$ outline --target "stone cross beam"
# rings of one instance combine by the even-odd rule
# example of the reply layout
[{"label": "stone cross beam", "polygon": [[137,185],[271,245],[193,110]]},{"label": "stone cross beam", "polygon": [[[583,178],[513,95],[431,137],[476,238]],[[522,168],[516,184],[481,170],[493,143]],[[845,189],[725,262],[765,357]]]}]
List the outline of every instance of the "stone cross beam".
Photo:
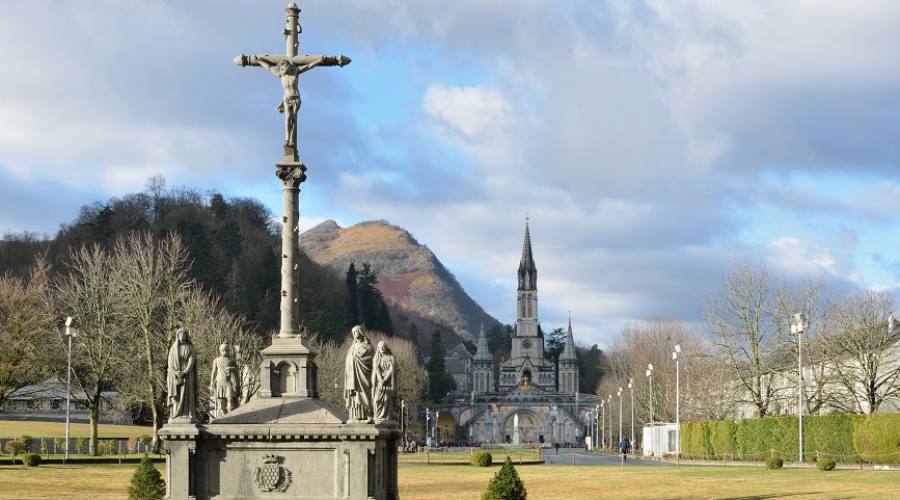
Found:
[{"label": "stone cross beam", "polygon": [[286,25],[284,30],[286,53],[282,55],[239,55],[233,61],[242,67],[251,66],[262,67],[280,79],[284,94],[282,102],[277,108],[285,117],[284,160],[295,162],[299,161],[296,137],[297,133],[297,115],[300,107],[299,82],[299,75],[318,66],[337,66],[342,67],[352,62],[347,56],[298,55],[298,34],[303,31],[298,22],[300,9],[294,2],[285,9]]},{"label": "stone cross beam", "polygon": [[306,166],[300,162],[299,151],[297,144],[297,116],[300,108],[299,75],[318,66],[334,66],[343,67],[351,62],[346,56],[298,55],[298,35],[302,30],[299,24],[300,9],[294,2],[285,9],[286,25],[284,32],[286,46],[285,55],[240,55],[233,60],[242,67],[251,66],[261,67],[279,78],[284,94],[277,110],[285,115],[285,128],[283,157],[276,165],[276,176],[283,182],[282,257],[281,276],[280,329],[277,337],[297,337],[299,333],[299,289],[298,285],[299,227],[299,186],[306,178]]}]

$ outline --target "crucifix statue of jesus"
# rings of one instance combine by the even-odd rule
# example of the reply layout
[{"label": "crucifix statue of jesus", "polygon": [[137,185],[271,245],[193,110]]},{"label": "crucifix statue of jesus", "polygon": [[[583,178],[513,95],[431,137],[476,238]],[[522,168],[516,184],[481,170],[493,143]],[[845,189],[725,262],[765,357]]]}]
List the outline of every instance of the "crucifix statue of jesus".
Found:
[{"label": "crucifix statue of jesus", "polygon": [[291,3],[285,10],[286,18],[286,27],[284,31],[286,43],[286,55],[241,55],[235,58],[234,62],[241,66],[257,66],[265,69],[280,79],[284,94],[283,99],[277,108],[285,117],[284,157],[290,161],[299,161],[297,151],[297,116],[301,102],[298,87],[299,75],[318,66],[337,66],[342,67],[350,63],[350,59],[344,56],[304,55],[297,55],[298,43],[298,34],[303,31],[298,22],[300,9],[295,3]]},{"label": "crucifix statue of jesus", "polygon": [[275,174],[282,182],[283,217],[281,222],[282,230],[281,296],[280,307],[281,317],[278,338],[293,339],[299,336],[299,236],[299,187],[306,179],[307,168],[300,160],[297,138],[297,116],[301,102],[298,87],[300,75],[318,66],[334,66],[343,67],[351,62],[346,56],[298,55],[298,35],[302,30],[299,25],[299,7],[293,2],[285,9],[286,25],[284,31],[286,50],[284,55],[240,55],[233,60],[239,67],[254,66],[263,68],[279,78],[283,89],[283,98],[277,109],[285,115],[284,149],[282,158],[276,164]]}]

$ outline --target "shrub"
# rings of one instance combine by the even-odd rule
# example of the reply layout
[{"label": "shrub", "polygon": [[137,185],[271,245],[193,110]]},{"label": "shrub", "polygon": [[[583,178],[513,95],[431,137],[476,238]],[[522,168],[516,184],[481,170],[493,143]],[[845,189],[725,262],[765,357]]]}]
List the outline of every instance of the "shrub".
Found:
[{"label": "shrub", "polygon": [[142,445],[145,453],[149,453],[149,446],[151,445],[152,441],[152,436],[148,434],[143,434],[138,438],[138,442]]},{"label": "shrub", "polygon": [[7,454],[11,455],[14,460],[16,456],[24,451],[24,448],[21,442],[16,440],[11,440],[6,443],[4,447]]},{"label": "shrub", "polygon": [[49,453],[49,449],[48,440],[46,439],[41,439],[40,441],[39,450],[42,455],[48,455]]},{"label": "shrub", "polygon": [[154,466],[148,457],[145,456],[141,461],[132,478],[128,490],[129,500],[163,500],[165,493],[165,483],[162,478],[160,473]]},{"label": "shrub", "polygon": [[510,457],[507,457],[504,464],[491,480],[487,489],[482,496],[480,500],[526,500],[527,496],[526,490],[511,461]]},{"label": "shrub", "polygon": [[88,438],[81,437],[75,439],[74,448],[75,452],[83,454],[88,452]]},{"label": "shrub", "polygon": [[40,454],[34,453],[27,453],[21,456],[21,460],[24,465],[32,467],[35,467],[41,464],[42,458]]},{"label": "shrub", "polygon": [[118,454],[119,447],[118,445],[118,441],[114,440],[106,441],[101,443],[99,447],[101,454],[108,455],[114,455]]},{"label": "shrub", "polygon": [[32,436],[26,434],[19,437],[19,441],[23,445],[24,451],[29,452],[33,450],[34,440]]},{"label": "shrub", "polygon": [[768,469],[773,470],[781,469],[783,466],[783,460],[779,457],[771,457],[767,458],[765,462]]},{"label": "shrub", "polygon": [[492,453],[485,451],[481,451],[474,454],[471,459],[471,465],[475,466],[484,467],[489,467],[492,463]]},{"label": "shrub", "polygon": [[54,452],[56,453],[60,453],[64,451],[66,443],[64,438],[55,438],[53,439],[54,445]]},{"label": "shrub", "polygon": [[830,471],[835,469],[836,465],[835,460],[828,458],[820,457],[817,462],[817,469],[824,471]]}]

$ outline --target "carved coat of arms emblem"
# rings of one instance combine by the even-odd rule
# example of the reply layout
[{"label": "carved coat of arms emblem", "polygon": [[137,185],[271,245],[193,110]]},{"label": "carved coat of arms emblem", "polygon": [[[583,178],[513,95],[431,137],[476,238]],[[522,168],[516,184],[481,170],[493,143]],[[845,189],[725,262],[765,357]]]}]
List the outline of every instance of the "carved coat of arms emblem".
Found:
[{"label": "carved coat of arms emblem", "polygon": [[263,458],[263,466],[257,467],[255,479],[257,484],[262,491],[267,492],[284,492],[290,484],[291,480],[291,472],[282,465],[284,458],[274,455],[265,455]]}]

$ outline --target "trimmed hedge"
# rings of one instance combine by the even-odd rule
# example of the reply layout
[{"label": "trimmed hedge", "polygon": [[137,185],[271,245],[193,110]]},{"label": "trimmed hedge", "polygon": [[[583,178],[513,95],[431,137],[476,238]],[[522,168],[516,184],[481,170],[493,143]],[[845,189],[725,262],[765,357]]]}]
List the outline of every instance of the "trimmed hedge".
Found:
[{"label": "trimmed hedge", "polygon": [[21,460],[24,465],[32,467],[36,467],[42,463],[42,458],[40,454],[34,453],[27,453],[21,456]]},{"label": "trimmed hedge", "polygon": [[[741,460],[765,460],[773,456],[795,460],[798,448],[798,418],[793,416],[744,419],[736,422],[727,421],[685,422],[681,423],[681,448],[683,457],[698,459],[720,459],[725,458]],[[857,463],[860,459],[855,455],[865,455],[861,461],[871,463],[900,463],[900,414],[804,416],[804,449],[806,461],[812,461],[816,451],[839,462]]]},{"label": "trimmed hedge", "polygon": [[735,453],[735,423],[730,421],[714,421],[704,423],[704,427],[708,427],[708,439],[711,450],[711,455],[716,459],[720,459],[728,457],[733,457]]},{"label": "trimmed hedge", "polygon": [[836,466],[836,462],[829,458],[820,458],[817,462],[817,468],[823,471],[829,471],[834,470]]},{"label": "trimmed hedge", "polygon": [[872,463],[900,463],[900,414],[877,414],[854,417],[852,439],[856,453],[867,455],[866,461]]},{"label": "trimmed hedge", "polygon": [[484,467],[489,467],[492,463],[492,453],[485,451],[481,451],[473,454],[471,461],[471,465],[475,466]]},{"label": "trimmed hedge", "polygon": [[825,415],[825,416],[804,417],[804,446],[810,450],[818,450],[833,455],[840,455],[847,459],[852,455],[856,454],[852,438],[848,439],[853,433],[854,415]]}]

